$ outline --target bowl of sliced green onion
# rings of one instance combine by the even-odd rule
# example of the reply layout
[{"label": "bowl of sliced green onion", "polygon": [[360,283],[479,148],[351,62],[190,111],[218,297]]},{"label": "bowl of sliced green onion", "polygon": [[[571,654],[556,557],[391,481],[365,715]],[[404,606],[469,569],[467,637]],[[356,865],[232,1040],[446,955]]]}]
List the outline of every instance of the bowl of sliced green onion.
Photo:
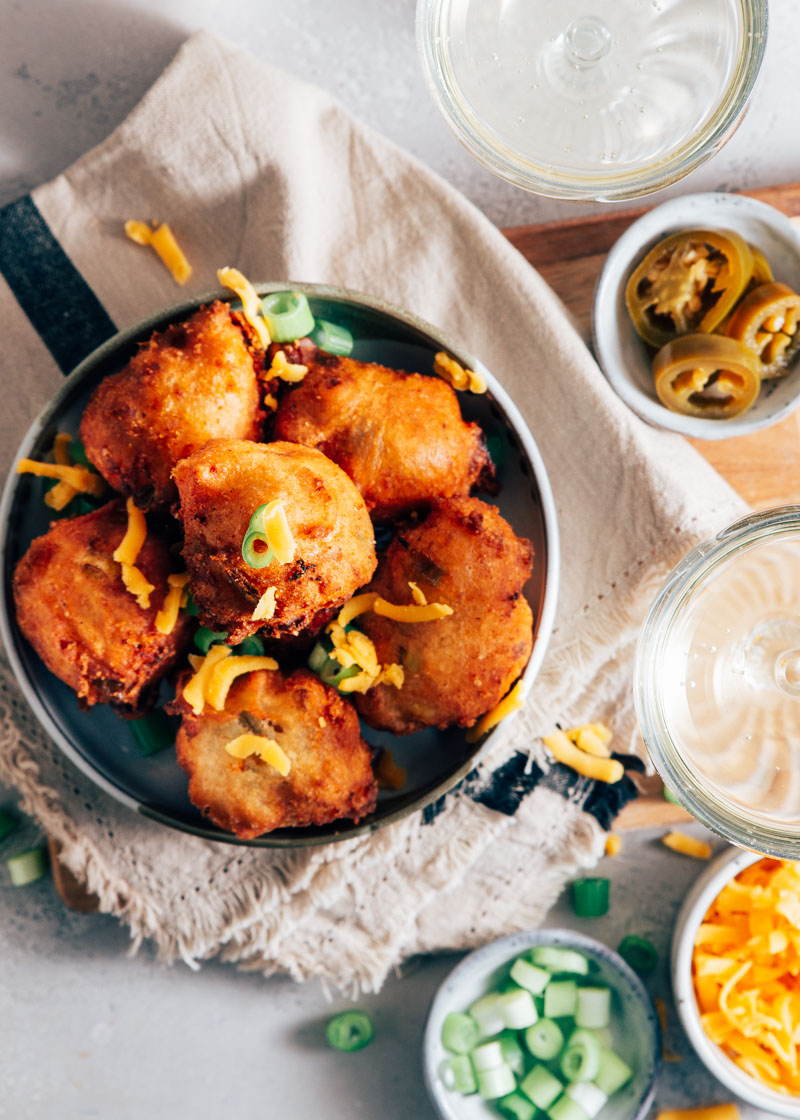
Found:
[{"label": "bowl of sliced green onion", "polygon": [[517,1120],[641,1120],[653,1100],[661,1059],[660,1027],[653,1003],[638,977],[618,954],[591,938],[568,930],[538,930],[512,934],[470,953],[445,980],[432,1001],[424,1036],[424,1073],[430,1098],[442,1120],[484,1120],[505,1116]]}]

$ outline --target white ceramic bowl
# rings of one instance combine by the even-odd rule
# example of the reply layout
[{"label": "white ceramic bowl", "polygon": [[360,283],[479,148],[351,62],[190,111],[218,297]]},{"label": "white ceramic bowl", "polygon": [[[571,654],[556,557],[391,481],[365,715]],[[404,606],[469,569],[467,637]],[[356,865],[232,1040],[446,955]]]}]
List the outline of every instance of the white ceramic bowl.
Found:
[{"label": "white ceramic bowl", "polygon": [[711,1073],[735,1095],[763,1110],[783,1116],[800,1118],[800,1097],[788,1097],[772,1091],[739,1069],[707,1035],[702,1026],[692,980],[692,955],[697,931],[710,905],[726,884],[745,868],[766,857],[760,854],[737,848],[729,848],[709,864],[688,893],[677,917],[673,934],[671,960],[673,992],[681,1022],[696,1052]]},{"label": "white ceramic bowl", "polygon": [[593,315],[594,350],[601,368],[618,395],[642,418],[653,425],[699,439],[721,439],[752,432],[780,421],[800,404],[800,360],[796,360],[787,376],[765,383],[754,405],[740,416],[725,421],[686,416],[667,409],[656,396],[652,368],[652,354],[634,329],[625,304],[625,287],[635,267],[658,241],[677,230],[709,228],[734,231],[764,252],[776,278],[800,293],[800,233],[785,215],[766,204],[742,195],[706,192],[673,199],[649,211],[631,225],[610,250],[596,288]]},{"label": "white ceramic bowl", "polygon": [[504,979],[506,966],[518,956],[534,946],[543,944],[574,948],[590,959],[597,980],[608,985],[615,994],[613,1015],[616,1022],[626,1025],[616,1033],[615,1047],[634,1071],[632,1082],[608,1100],[596,1120],[639,1120],[646,1115],[654,1096],[661,1059],[661,1034],[657,1015],[649,995],[640,980],[619,955],[601,943],[574,931],[554,929],[540,929],[516,933],[492,942],[466,956],[445,979],[433,999],[426,1024],[423,1043],[423,1059],[425,1083],[433,1105],[442,1120],[497,1120],[500,1114],[491,1102],[484,1101],[477,1095],[463,1096],[445,1088],[439,1075],[441,1064],[449,1055],[441,1041],[442,1026],[447,1013],[465,1010]]}]

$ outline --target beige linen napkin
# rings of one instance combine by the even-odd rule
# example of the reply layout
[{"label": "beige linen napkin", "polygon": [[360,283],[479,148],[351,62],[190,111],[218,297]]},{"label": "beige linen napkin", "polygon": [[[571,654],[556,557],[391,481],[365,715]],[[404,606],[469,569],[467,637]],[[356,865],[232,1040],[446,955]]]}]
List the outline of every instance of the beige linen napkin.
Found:
[{"label": "beige linen napkin", "polygon": [[[320,849],[280,853],[239,848],[186,836],[139,818],[93,787],[39,731],[5,668],[0,675],[0,779],[18,786],[25,806],[63,846],[63,860],[130,928],[134,946],[151,937],[164,959],[180,955],[190,964],[216,953],[253,969],[319,977],[339,987],[378,988],[391,968],[416,951],[467,946],[538,921],[575,868],[593,863],[600,853],[603,835],[595,817],[583,810],[589,784],[534,781],[547,764],[535,740],[558,719],[606,718],[626,742],[632,741],[631,662],[637,629],[657,584],[682,553],[740,513],[744,505],[683,440],[645,427],[613,394],[552,292],[488,221],[444,182],[351,117],[327,95],[255,60],[204,32],[191,38],[139,106],[109,139],[6,216],[6,233],[32,205],[97,299],[97,318],[123,328],[179,299],[179,291],[155,257],[125,240],[121,226],[130,216],[170,222],[195,269],[186,296],[214,289],[216,267],[234,264],[252,279],[342,284],[406,307],[457,338],[495,373],[521,408],[541,449],[555,492],[562,539],[562,582],[555,633],[527,710],[509,721],[503,744],[481,774],[432,813],[415,815],[377,834]],[[0,280],[4,328],[1,429],[4,472],[28,423],[57,388],[70,355],[42,342],[42,315],[17,263],[17,287]]]}]

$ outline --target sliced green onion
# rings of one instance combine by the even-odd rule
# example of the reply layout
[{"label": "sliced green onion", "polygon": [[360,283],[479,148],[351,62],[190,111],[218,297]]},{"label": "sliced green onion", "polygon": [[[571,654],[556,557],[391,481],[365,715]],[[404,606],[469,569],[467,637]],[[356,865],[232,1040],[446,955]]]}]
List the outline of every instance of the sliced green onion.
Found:
[{"label": "sliced green onion", "polygon": [[42,847],[36,847],[24,851],[6,860],[6,862],[12,885],[16,887],[22,887],[37,881],[45,875],[47,868],[47,857],[46,850]]},{"label": "sliced green onion", "polygon": [[351,332],[346,328],[321,319],[317,321],[316,327],[311,337],[319,349],[328,353],[341,356],[347,356],[351,353],[353,346],[353,337]]},{"label": "sliced green onion", "polygon": [[630,934],[623,938],[618,947],[618,953],[633,970],[642,974],[646,974],[654,970],[658,962],[658,953],[652,942],[645,938],[634,934]]},{"label": "sliced green onion", "polygon": [[299,292],[275,292],[264,296],[261,301],[262,314],[267,324],[271,338],[275,342],[293,341],[308,336],[314,328],[314,318],[305,295]]},{"label": "sliced green onion", "polygon": [[225,643],[227,640],[227,632],[215,632],[202,625],[200,625],[194,635],[194,644],[204,655],[208,654],[210,647],[216,643]]},{"label": "sliced green onion", "polygon": [[4,810],[0,809],[0,841],[6,838],[18,825],[18,818],[11,813]]},{"label": "sliced green onion", "polygon": [[531,955],[534,964],[546,969],[552,973],[573,973],[579,975],[587,975],[589,970],[588,960],[580,953],[574,950],[560,948],[555,946],[535,946]]},{"label": "sliced green onion", "polygon": [[530,1053],[536,1058],[543,1061],[548,1061],[558,1056],[564,1044],[564,1037],[559,1025],[550,1019],[542,1018],[526,1030],[524,1037],[525,1044]]},{"label": "sliced green onion", "polygon": [[545,989],[551,978],[551,973],[532,964],[523,957],[519,957],[512,964],[509,975],[517,984],[526,989],[534,995],[539,995]]},{"label": "sliced green onion", "polygon": [[536,1106],[519,1092],[516,1091],[496,1101],[497,1106],[501,1114],[511,1120],[534,1120],[537,1111]]},{"label": "sliced green onion", "polygon": [[374,1031],[371,1019],[365,1012],[358,1010],[349,1010],[336,1015],[328,1021],[325,1031],[327,1041],[333,1048],[345,1052],[353,1052],[361,1049],[369,1043],[373,1036]]},{"label": "sliced green onion", "polygon": [[[260,569],[268,566],[274,558],[274,554],[270,546],[266,535],[260,532],[250,531],[246,535],[242,543],[241,552],[244,562],[249,566],[256,569]],[[260,550],[256,550],[255,543],[259,543],[267,547]]]},{"label": "sliced green onion", "polygon": [[492,1100],[505,1096],[514,1091],[516,1087],[516,1079],[510,1065],[505,1064],[477,1073],[478,1091],[483,1100]]},{"label": "sliced green onion", "polygon": [[354,665],[347,667],[342,667],[337,660],[329,658],[326,664],[320,672],[319,675],[323,683],[336,687],[343,681],[358,674],[361,671],[358,665]]},{"label": "sliced green onion", "polygon": [[519,1088],[539,1109],[547,1110],[560,1095],[563,1087],[562,1082],[542,1065],[536,1064],[521,1082]]},{"label": "sliced green onion", "polygon": [[555,981],[550,982],[544,993],[544,1010],[545,1018],[551,1019],[574,1016],[577,1000],[577,985],[573,980]]},{"label": "sliced green onion", "polygon": [[521,1076],[524,1071],[525,1061],[525,1055],[517,1039],[515,1030],[506,1030],[497,1039],[500,1045],[505,1063],[509,1065],[517,1076]]},{"label": "sliced green onion", "polygon": [[183,608],[186,614],[192,617],[197,617],[199,612],[197,606],[190,591],[187,597],[187,601],[185,607]]},{"label": "sliced green onion", "polygon": [[151,756],[174,745],[176,736],[173,726],[169,718],[163,710],[158,709],[138,719],[127,721],[140,754],[145,757]]},{"label": "sliced green onion", "polygon": [[68,447],[68,454],[74,463],[90,468],[93,466],[88,459],[83,443],[77,437],[73,437]]},{"label": "sliced green onion", "polygon": [[567,1095],[564,1095],[552,1105],[548,1112],[549,1120],[589,1120],[588,1115],[580,1104]]},{"label": "sliced green onion", "polygon": [[587,1032],[576,1031],[570,1038],[566,1047],[561,1055],[559,1065],[561,1072],[568,1081],[592,1081],[596,1076],[600,1067],[601,1047],[596,1038]]},{"label": "sliced green onion", "polygon": [[99,508],[99,503],[95,503],[82,495],[75,495],[62,510],[52,512],[51,516],[51,520],[56,520],[81,516],[94,512]]},{"label": "sliced green onion", "polygon": [[460,1012],[451,1012],[445,1017],[442,1027],[441,1037],[442,1043],[446,1049],[455,1054],[466,1054],[476,1045],[479,1035],[479,1028],[477,1023],[470,1015]]},{"label": "sliced green onion", "polygon": [[469,1014],[477,1021],[481,1036],[486,1037],[498,1034],[504,1030],[505,1022],[501,1011],[497,1004],[498,997],[497,993],[491,993],[476,1001],[469,1009]]},{"label": "sliced green onion", "polygon": [[527,1028],[537,1021],[538,1015],[531,993],[522,987],[498,995],[498,1007],[504,1018],[505,1026],[514,1030]]},{"label": "sliced green onion", "polygon": [[610,990],[605,987],[587,987],[578,988],[575,1020],[578,1028],[586,1028],[599,1029],[608,1026],[610,1019]]},{"label": "sliced green onion", "polygon": [[575,914],[580,917],[591,918],[603,916],[609,911],[609,893],[610,883],[608,878],[585,878],[577,880],[572,883],[572,898]]},{"label": "sliced green onion", "polygon": [[237,656],[263,656],[265,651],[264,643],[257,635],[251,635],[242,640],[243,641],[233,648],[233,654]]},{"label": "sliced green onion", "polygon": [[499,1041],[492,1040],[474,1048],[470,1056],[476,1072],[480,1073],[506,1064],[503,1055],[502,1048]]},{"label": "sliced green onion", "polygon": [[591,1120],[595,1118],[608,1100],[607,1095],[592,1082],[574,1082],[569,1085],[565,1091],[567,1097],[579,1105]]},{"label": "sliced green onion", "polygon": [[610,1049],[601,1050],[599,1070],[593,1080],[596,1086],[609,1097],[626,1085],[633,1075],[631,1069],[620,1056]]},{"label": "sliced green onion", "polygon": [[681,804],[673,793],[665,786],[663,789],[663,795],[664,799],[676,805],[680,806]]},{"label": "sliced green onion", "polygon": [[455,1054],[441,1063],[439,1070],[440,1077],[443,1083],[448,1090],[459,1092],[463,1095],[468,1095],[477,1091],[477,1082],[470,1058],[467,1054]]},{"label": "sliced green onion", "polygon": [[329,651],[322,640],[318,640],[308,656],[307,666],[314,672],[319,675],[329,659]]}]

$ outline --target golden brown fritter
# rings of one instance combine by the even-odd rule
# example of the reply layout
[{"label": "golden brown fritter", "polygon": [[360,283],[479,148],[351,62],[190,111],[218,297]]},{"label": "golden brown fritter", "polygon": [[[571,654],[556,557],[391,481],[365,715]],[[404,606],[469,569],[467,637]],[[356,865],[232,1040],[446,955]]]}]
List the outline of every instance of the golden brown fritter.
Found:
[{"label": "golden brown fritter", "polygon": [[437,503],[423,524],[402,528],[382,558],[370,587],[392,603],[411,603],[410,580],[416,583],[430,601],[452,606],[454,614],[434,622],[398,623],[371,612],[358,617],[356,624],[373,640],[380,663],[401,663],[406,674],[402,689],[382,684],[355,698],[359,713],[371,726],[404,735],[427,726],[471,725],[501,699],[528,662],[532,647],[532,612],[521,591],[531,572],[533,552],[529,541],[518,537],[496,508],[471,497]]},{"label": "golden brown fritter", "polygon": [[[285,679],[280,671],[260,670],[238,678],[232,686],[222,713],[207,708],[197,717],[183,703],[183,720],[176,744],[178,761],[189,776],[189,798],[216,825],[248,840],[274,829],[292,826],[322,825],[345,817],[357,821],[375,809],[377,785],[371,769],[371,751],[360,735],[356,712],[345,699],[307,670],[298,670]],[[226,752],[225,744],[248,732],[275,740],[287,756],[292,766],[286,778],[257,755],[238,760]]]},{"label": "golden brown fritter", "polygon": [[398,517],[442,497],[465,496],[482,475],[488,480],[494,475],[479,425],[463,422],[455,391],[443,380],[319,353],[302,382],[284,397],[275,417],[275,437],[318,448],[346,471],[360,490],[371,513],[380,520]]},{"label": "golden brown fritter", "polygon": [[242,319],[225,303],[218,301],[201,308],[184,323],[176,323],[153,335],[123,370],[104,379],[92,394],[81,420],[80,435],[90,461],[114,489],[135,496],[141,508],[152,493],[153,505],[163,505],[175,499],[175,489],[170,477],[175,464],[214,438],[259,439],[263,419],[258,378],[263,359],[249,350]]},{"label": "golden brown fritter", "polygon": [[154,587],[148,609],[142,609],[123,585],[120,565],[111,557],[127,530],[127,517],[123,502],[116,500],[87,515],[55,522],[46,534],[34,540],[16,567],[13,584],[18,626],[50,670],[75,691],[84,706],[108,702],[127,715],[153,697],[155,685],[173,665],[190,641],[191,620],[181,612],[172,634],[164,636],[155,629],[155,615],[164,602],[169,574],[175,567],[167,545],[150,531],[136,559],[136,566]]},{"label": "golden brown fritter", "polygon": [[[202,622],[214,631],[226,631],[230,642],[237,643],[261,628],[268,637],[295,635],[328,617],[325,613],[345,602],[373,574],[376,564],[373,528],[362,497],[345,473],[318,451],[292,443],[259,444],[245,441],[227,440],[213,442],[179,463],[174,471],[180,497],[179,515],[185,528],[184,553],[192,592]],[[242,559],[241,546],[253,513],[260,505],[281,498],[296,547],[295,560],[282,565],[276,561],[261,569],[252,568]],[[260,599],[270,586],[276,588],[276,611],[268,622],[253,621],[251,616]]]}]

